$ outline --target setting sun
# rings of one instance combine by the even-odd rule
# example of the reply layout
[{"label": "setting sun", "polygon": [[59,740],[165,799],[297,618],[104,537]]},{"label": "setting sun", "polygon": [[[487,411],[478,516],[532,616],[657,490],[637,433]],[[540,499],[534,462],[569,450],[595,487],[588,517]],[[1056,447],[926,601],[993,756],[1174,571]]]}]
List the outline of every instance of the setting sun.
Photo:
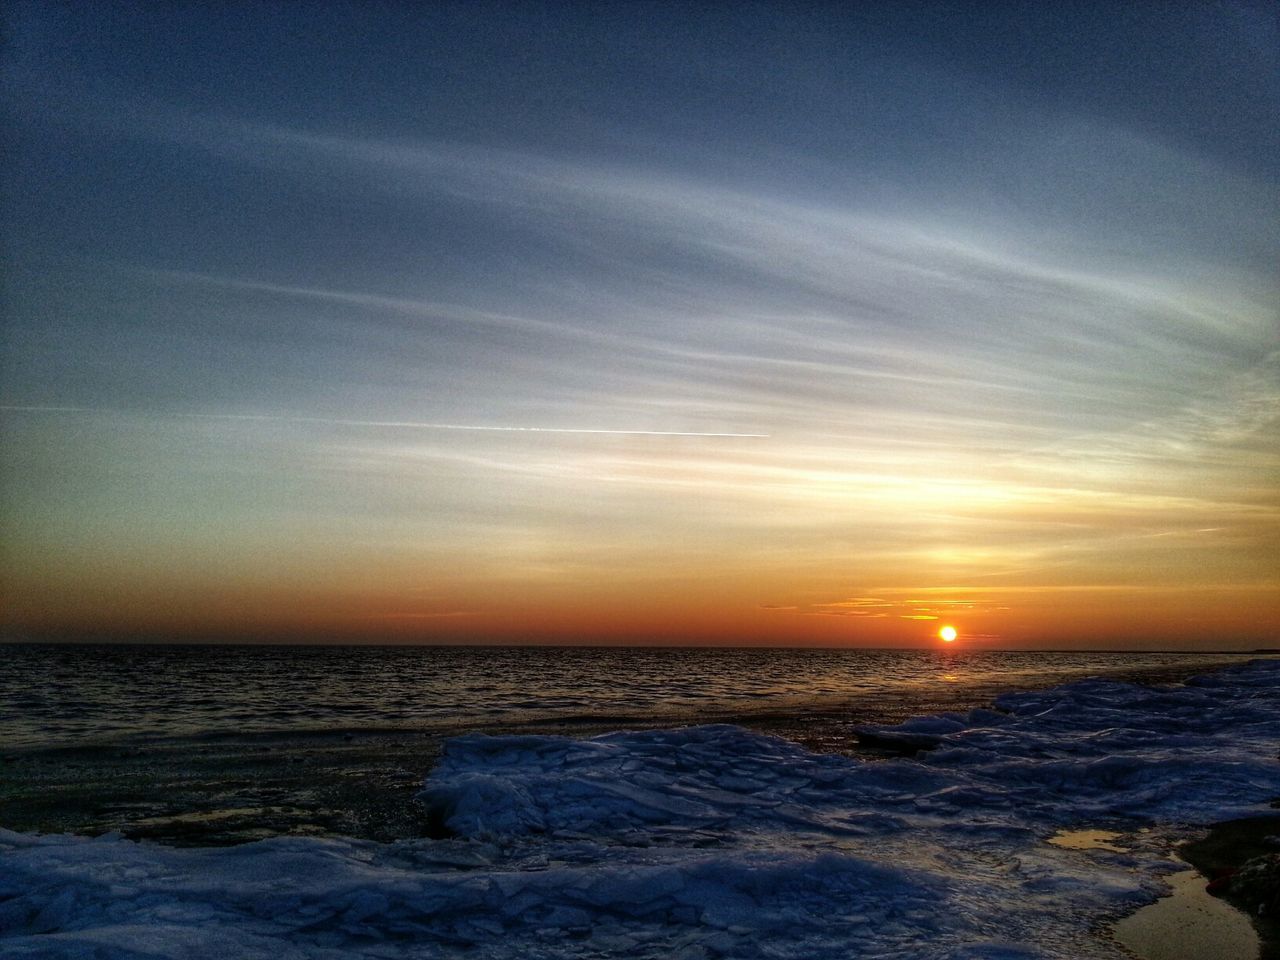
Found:
[{"label": "setting sun", "polygon": [[955,628],[949,625],[942,627],[939,631],[939,635],[942,640],[949,643],[955,641],[957,637],[957,632]]}]

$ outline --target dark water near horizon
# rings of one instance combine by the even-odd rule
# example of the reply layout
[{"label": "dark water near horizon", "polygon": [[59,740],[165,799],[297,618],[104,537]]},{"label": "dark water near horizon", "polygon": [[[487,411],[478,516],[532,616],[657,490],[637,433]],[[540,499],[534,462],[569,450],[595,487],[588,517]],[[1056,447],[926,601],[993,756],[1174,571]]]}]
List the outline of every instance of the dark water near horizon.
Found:
[{"label": "dark water near horizon", "polygon": [[430,834],[432,827],[415,796],[448,736],[466,732],[590,735],[611,730],[731,723],[796,741],[810,750],[873,756],[857,739],[855,727],[987,704],[1003,691],[1046,687],[1092,675],[1153,682],[1176,681],[1248,658],[1231,654],[799,649],[513,647],[22,645],[0,646],[0,827],[28,831],[98,834],[108,831],[179,845],[231,844],[278,835],[342,835],[383,841]]},{"label": "dark water near horizon", "polygon": [[0,742],[6,749],[109,742],[125,738],[231,734],[372,731],[450,731],[534,723],[685,723],[757,714],[851,711],[869,720],[891,720],[929,710],[938,700],[985,698],[1013,688],[1042,686],[1090,675],[1143,675],[1151,671],[1199,669],[1239,661],[1239,655],[1217,653],[1053,652],[928,649],[899,650],[736,648],[489,647],[14,644],[0,647]]}]

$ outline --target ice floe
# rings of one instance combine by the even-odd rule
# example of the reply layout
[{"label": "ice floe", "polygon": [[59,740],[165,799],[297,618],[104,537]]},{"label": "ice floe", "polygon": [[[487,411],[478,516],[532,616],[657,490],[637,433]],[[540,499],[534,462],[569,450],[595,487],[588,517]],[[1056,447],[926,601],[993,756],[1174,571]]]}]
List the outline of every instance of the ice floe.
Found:
[{"label": "ice floe", "polygon": [[[537,736],[464,736],[451,740],[420,794],[451,837],[381,844],[336,838],[278,838],[231,848],[180,849],[107,837],[36,836],[0,831],[0,956],[19,958],[429,957],[934,958],[951,960],[1120,957],[1120,949],[1098,932],[1106,921],[1153,897],[1166,871],[1160,841],[1175,827],[1257,812],[1280,793],[1280,661],[1256,661],[1166,689],[1095,680],[999,698],[996,709],[921,719],[866,734],[932,747],[914,757],[871,762],[808,752],[794,743],[728,726],[616,733],[584,740]],[[1045,842],[1060,830],[1078,827],[1113,831],[1118,849],[1074,849]]]}]

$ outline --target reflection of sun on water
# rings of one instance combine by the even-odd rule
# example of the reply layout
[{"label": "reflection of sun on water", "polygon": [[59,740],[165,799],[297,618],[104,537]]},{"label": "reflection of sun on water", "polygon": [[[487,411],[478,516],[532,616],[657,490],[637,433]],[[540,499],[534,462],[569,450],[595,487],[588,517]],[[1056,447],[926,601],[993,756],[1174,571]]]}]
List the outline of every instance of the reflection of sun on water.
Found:
[{"label": "reflection of sun on water", "polygon": [[955,628],[949,625],[942,627],[939,631],[939,635],[943,641],[950,643],[954,641],[957,637],[957,632]]}]

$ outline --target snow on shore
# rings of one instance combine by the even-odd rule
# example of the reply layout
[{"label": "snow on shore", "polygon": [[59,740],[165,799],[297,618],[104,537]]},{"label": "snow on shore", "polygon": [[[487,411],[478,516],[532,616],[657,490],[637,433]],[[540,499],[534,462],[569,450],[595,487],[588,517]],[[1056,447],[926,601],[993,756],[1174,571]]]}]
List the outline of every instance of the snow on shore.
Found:
[{"label": "snow on shore", "polygon": [[[177,849],[107,837],[32,836],[0,830],[0,955],[5,957],[208,958],[446,957],[941,958],[956,960],[1121,956],[1097,931],[1106,920],[1153,896],[1166,869],[1159,843],[1166,827],[1258,812],[1280,793],[1280,661],[1256,661],[1164,690],[1097,680],[999,698],[998,709],[928,718],[870,732],[936,744],[919,758],[869,762],[807,752],[793,743],[725,725],[613,734],[595,738],[463,736],[451,741],[421,794],[455,838],[378,844],[344,839],[278,838],[233,848]],[[1056,829],[1099,825],[1123,833],[1126,851],[1062,849],[1044,842]]]}]

